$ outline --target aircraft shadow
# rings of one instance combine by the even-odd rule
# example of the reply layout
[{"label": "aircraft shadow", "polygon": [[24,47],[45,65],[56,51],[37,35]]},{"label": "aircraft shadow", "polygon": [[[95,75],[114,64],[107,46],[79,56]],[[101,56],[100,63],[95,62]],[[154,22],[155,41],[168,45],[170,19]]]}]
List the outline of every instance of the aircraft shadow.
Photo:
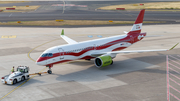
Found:
[{"label": "aircraft shadow", "polygon": [[[76,62],[70,63],[74,65],[85,66],[90,65],[87,69],[62,75],[58,75],[58,78],[57,76],[56,80],[61,81],[78,81],[82,82],[91,81],[96,81],[108,79],[110,77],[107,75],[118,74],[122,74],[131,72],[135,71],[139,71],[151,73],[161,73],[165,74],[166,72],[166,70],[161,70],[157,68],[146,68],[152,65],[157,65],[162,64],[160,65],[161,67],[163,63],[165,67],[166,58],[165,60],[165,55],[163,55],[159,57],[158,61],[156,60],[158,56],[152,56],[136,57],[128,59],[121,61],[119,61],[115,60],[113,65],[110,65],[105,68],[106,69],[101,70],[97,69],[94,65],[92,67],[92,63],[95,61],[91,61],[83,62],[83,64],[78,62]],[[152,62],[147,62],[149,61],[154,61]]]}]

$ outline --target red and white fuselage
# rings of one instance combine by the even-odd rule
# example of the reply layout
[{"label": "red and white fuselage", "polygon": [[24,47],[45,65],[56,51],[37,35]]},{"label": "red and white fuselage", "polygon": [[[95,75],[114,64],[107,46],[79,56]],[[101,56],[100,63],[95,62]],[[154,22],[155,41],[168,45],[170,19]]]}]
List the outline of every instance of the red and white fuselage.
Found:
[{"label": "red and white fuselage", "polygon": [[80,59],[89,59],[96,58],[92,56],[92,54],[99,53],[104,53],[114,51],[118,51],[126,48],[139,41],[145,36],[146,36],[146,33],[136,33],[138,34],[128,35],[121,35],[110,37],[98,39],[90,41],[86,41],[73,44],[62,45],[53,47],[48,49],[42,53],[42,54],[37,61],[37,64],[40,65],[49,65],[66,62],[69,61]]}]

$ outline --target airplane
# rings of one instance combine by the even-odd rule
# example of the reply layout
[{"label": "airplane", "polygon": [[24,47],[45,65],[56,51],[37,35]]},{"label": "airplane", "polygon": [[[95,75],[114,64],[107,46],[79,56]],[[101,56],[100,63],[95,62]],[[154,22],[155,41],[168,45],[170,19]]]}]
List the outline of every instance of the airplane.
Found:
[{"label": "airplane", "polygon": [[116,57],[117,54],[122,53],[145,52],[162,51],[166,51],[171,50],[178,45],[178,43],[170,49],[164,49],[148,50],[144,50],[124,51],[120,51],[132,45],[137,42],[141,41],[146,35],[146,33],[141,33],[141,30],[144,16],[145,10],[144,8],[143,10],[141,10],[135,22],[132,27],[132,28],[129,32],[125,32],[125,34],[124,35],[120,35],[109,37],[103,38],[87,41],[79,42],[75,41],[64,35],[64,30],[62,30],[61,35],[61,37],[69,44],[64,45],[60,45],[58,46],[52,47],[44,51],[37,60],[35,64],[45,66],[49,68],[48,73],[51,74],[52,72],[51,68],[52,68],[54,64],[62,63],[71,61],[83,59],[88,60],[95,58],[94,63],[95,64],[97,68],[102,69],[106,66],[114,64],[112,59]]}]

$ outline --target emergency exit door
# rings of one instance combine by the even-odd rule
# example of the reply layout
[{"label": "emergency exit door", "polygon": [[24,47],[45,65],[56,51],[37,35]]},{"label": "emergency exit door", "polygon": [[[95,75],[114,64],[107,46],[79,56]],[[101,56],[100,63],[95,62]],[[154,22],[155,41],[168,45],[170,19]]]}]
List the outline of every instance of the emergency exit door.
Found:
[{"label": "emergency exit door", "polygon": [[61,48],[59,48],[60,60],[64,59],[64,50]]}]

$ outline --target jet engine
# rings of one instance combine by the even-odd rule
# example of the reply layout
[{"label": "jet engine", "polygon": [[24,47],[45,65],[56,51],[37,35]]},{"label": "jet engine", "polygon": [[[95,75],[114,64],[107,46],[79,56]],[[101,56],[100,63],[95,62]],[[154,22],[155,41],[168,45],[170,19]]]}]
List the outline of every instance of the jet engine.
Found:
[{"label": "jet engine", "polygon": [[96,58],[94,62],[97,68],[102,69],[103,69],[103,67],[113,64],[113,60],[112,60],[111,56],[100,56]]}]

